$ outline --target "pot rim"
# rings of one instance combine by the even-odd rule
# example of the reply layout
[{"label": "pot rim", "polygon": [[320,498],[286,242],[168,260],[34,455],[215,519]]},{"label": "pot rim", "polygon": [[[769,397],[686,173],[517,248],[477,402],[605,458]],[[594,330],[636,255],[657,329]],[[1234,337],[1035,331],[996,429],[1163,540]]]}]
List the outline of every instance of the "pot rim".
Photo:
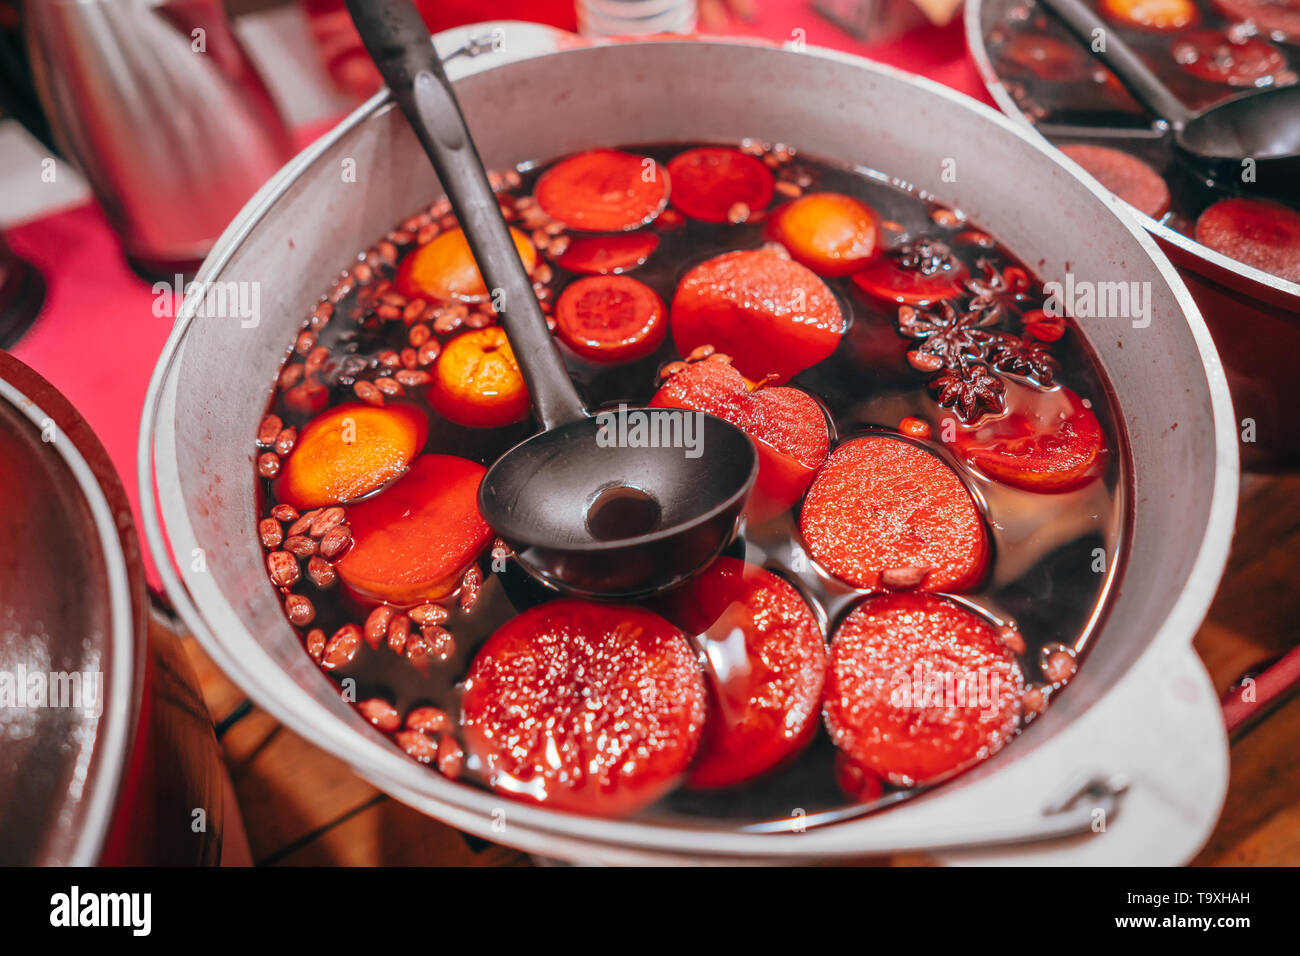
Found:
[{"label": "pot rim", "polygon": [[[1253,298],[1280,305],[1293,311],[1300,310],[1300,283],[1293,282],[1227,256],[1159,222],[1120,199],[1129,214],[1149,232],[1182,252],[1193,271],[1211,280],[1222,281],[1222,273],[1230,274],[1240,285],[1243,281],[1248,287],[1242,290]],[[963,17],[968,50],[987,91],[1006,116],[1021,124],[1053,149],[1060,151],[1027,117],[1007,91],[993,65],[985,43],[980,19],[984,0],[968,0]],[[1089,173],[1062,153],[1059,160],[1079,177],[1091,178]]]},{"label": "pot rim", "polygon": [[[509,842],[599,848],[656,856],[675,853],[717,858],[786,859],[862,856],[885,844],[895,848],[928,846],[926,832],[880,840],[882,820],[895,820],[908,809],[902,805],[884,817],[871,815],[801,832],[756,833],[727,828],[602,819],[527,805],[430,773],[378,737],[359,743],[354,728],[334,720],[318,723],[298,712],[289,702],[307,695],[263,654],[270,675],[228,652],[173,564],[161,515],[165,508],[179,527],[186,517],[178,490],[154,483],[153,450],[161,407],[201,295],[186,298],[156,367],[144,405],[138,454],[138,472],[145,534],[159,571],[178,611],[219,666],[273,716],[315,744],[346,760],[356,771],[390,794],[459,828],[492,839],[502,839],[492,825],[506,804],[513,826]],[[806,47],[786,55],[821,57],[919,87],[949,106],[971,111],[1001,128],[1050,161],[1062,166],[1115,214],[1149,258],[1182,309],[1200,357],[1211,401],[1215,441],[1214,486],[1198,555],[1164,623],[1133,667],[1173,647],[1185,654],[1213,596],[1227,558],[1234,522],[1238,474],[1232,407],[1219,358],[1189,292],[1153,239],[1128,217],[1126,206],[1061,158],[1040,137],[980,102],[931,80],[838,51]],[[220,272],[235,251],[297,178],[340,140],[381,110],[394,108],[388,92],[383,89],[292,160],[256,193],[220,238],[195,281],[203,282]],[[637,45],[692,43],[704,56],[710,47],[754,47],[751,41],[655,39],[623,41]],[[502,24],[497,21],[448,32],[460,38]],[[568,50],[553,49],[513,60],[564,56]],[[922,796],[912,804],[960,792],[945,788],[937,795]],[[967,839],[978,842],[978,827],[966,827]],[[274,693],[266,684],[280,678]]]},{"label": "pot rim", "polygon": [[[126,780],[127,760],[135,740],[145,649],[138,630],[144,611],[142,570],[133,570],[123,536],[130,534],[129,509],[120,485],[113,497],[100,481],[106,469],[113,475],[111,462],[78,412],[54,386],[9,353],[0,352],[0,398],[42,432],[52,425],[57,430],[49,444],[72,475],[90,513],[104,560],[110,618],[106,632],[106,656],[111,671],[102,713],[97,722],[91,769],[87,771],[91,792],[79,802],[84,808],[77,818],[77,832],[66,859],[57,861],[62,865],[89,866],[96,864],[105,846]],[[119,527],[124,514],[128,523]]]}]

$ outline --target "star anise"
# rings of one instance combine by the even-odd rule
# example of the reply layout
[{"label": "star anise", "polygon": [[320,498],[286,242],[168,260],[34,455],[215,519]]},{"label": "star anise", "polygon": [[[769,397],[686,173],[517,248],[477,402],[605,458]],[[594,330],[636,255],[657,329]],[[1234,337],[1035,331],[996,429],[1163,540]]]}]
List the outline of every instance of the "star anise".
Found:
[{"label": "star anise", "polygon": [[972,276],[963,284],[971,297],[967,305],[968,310],[980,312],[983,317],[982,325],[992,325],[1000,322],[1005,313],[1004,298],[1011,292],[1003,275],[989,260],[981,257],[975,265],[983,272],[983,276]]},{"label": "star anise", "polygon": [[1005,387],[1002,381],[990,373],[986,365],[975,363],[968,365],[945,369],[930,380],[929,387],[941,407],[952,408],[964,423],[973,423],[986,412],[997,414],[1005,409]]},{"label": "star anise", "polygon": [[[934,309],[923,310],[908,306],[900,306],[898,314],[898,327],[901,334],[922,341],[914,353],[928,358],[923,358],[920,367],[950,367],[963,366],[973,361],[986,361],[989,347],[998,334],[983,328],[992,322],[987,314],[977,311],[959,311],[946,299]],[[914,366],[918,365],[914,356],[909,356]]]},{"label": "star anise", "polygon": [[1022,338],[1002,332],[992,344],[990,352],[990,366],[999,371],[1023,376],[1044,387],[1050,386],[1053,382],[1057,364],[1045,345],[1027,336]]},{"label": "star anise", "polygon": [[976,265],[984,275],[972,276],[963,284],[973,297],[993,298],[1008,291],[1008,286],[1002,274],[991,261],[983,256],[976,260]]},{"label": "star anise", "polygon": [[959,267],[959,263],[948,245],[936,239],[925,237],[919,237],[905,242],[890,252],[901,267],[918,272],[925,276],[930,276],[942,271],[951,271]]},{"label": "star anise", "polygon": [[898,330],[908,338],[923,339],[937,332],[952,326],[957,320],[957,314],[953,306],[947,301],[942,301],[937,310],[925,310],[906,305],[900,306],[897,315]]}]

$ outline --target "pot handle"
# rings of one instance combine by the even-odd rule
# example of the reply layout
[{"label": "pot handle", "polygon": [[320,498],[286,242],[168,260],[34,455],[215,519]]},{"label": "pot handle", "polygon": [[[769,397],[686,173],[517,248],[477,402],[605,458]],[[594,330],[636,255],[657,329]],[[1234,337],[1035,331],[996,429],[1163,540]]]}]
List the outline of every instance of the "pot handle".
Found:
[{"label": "pot handle", "polygon": [[[1120,774],[1086,772],[1075,775],[1049,798],[1038,816],[1023,816],[981,821],[976,827],[955,827],[948,833],[939,828],[928,828],[924,838],[889,847],[891,851],[927,851],[964,850],[1059,840],[1094,833],[1099,819],[1109,820],[1118,813],[1121,801],[1129,786],[1128,778]],[[774,833],[793,831],[804,832],[815,827],[825,827],[874,814],[899,801],[897,797],[888,798],[853,808],[758,824],[746,828],[747,832]]]},{"label": "pot handle", "polygon": [[1300,689],[1300,646],[1259,667],[1255,667],[1237,679],[1221,698],[1225,724],[1230,735],[1236,735]]},{"label": "pot handle", "polygon": [[1085,774],[1069,782],[1044,808],[1041,816],[991,823],[979,838],[963,840],[950,848],[966,849],[1057,840],[1096,833],[1098,820],[1112,819],[1118,812],[1121,799],[1130,786],[1127,778],[1120,774]]}]

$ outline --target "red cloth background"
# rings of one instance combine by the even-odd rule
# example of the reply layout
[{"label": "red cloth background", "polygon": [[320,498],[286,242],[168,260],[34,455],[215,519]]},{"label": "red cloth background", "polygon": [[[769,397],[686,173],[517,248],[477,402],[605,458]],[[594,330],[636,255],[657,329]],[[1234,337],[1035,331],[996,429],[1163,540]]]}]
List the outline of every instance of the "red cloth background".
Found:
[{"label": "red cloth background", "polygon": [[[169,332],[171,319],[154,317],[152,287],[128,270],[118,241],[97,205],[89,203],[12,228],[6,236],[15,252],[40,268],[49,287],[45,306],[34,326],[12,351],[60,389],[83,414],[106,447],[125,483],[138,521],[136,446],[143,401],[154,365]],[[813,13],[807,0],[759,0],[754,21],[736,25],[735,33],[785,42],[796,28],[803,29],[807,43],[852,52],[923,75],[990,103],[968,56],[959,20],[943,28],[922,27],[888,45],[866,46]],[[439,29],[486,18],[542,19],[537,14],[546,12],[554,25],[573,27],[572,3],[553,0],[542,2],[463,0],[442,4],[434,26]],[[323,129],[301,130],[304,144]]]}]

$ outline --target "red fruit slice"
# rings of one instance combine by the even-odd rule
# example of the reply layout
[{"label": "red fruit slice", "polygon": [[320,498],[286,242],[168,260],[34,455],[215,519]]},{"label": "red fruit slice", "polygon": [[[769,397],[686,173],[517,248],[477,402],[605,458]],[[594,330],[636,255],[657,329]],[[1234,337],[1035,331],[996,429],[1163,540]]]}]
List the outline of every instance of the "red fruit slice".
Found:
[{"label": "red fruit slice", "polygon": [[1022,330],[1027,336],[1042,342],[1055,342],[1063,338],[1067,328],[1065,316],[1057,314],[1050,314],[1041,309],[1033,309],[1025,312],[1022,316]]},{"label": "red fruit slice", "polygon": [[851,759],[841,750],[836,756],[835,765],[836,781],[842,791],[849,797],[861,803],[872,803],[883,794],[884,782],[879,776]]},{"label": "red fruit slice", "polygon": [[556,260],[557,264],[570,271],[590,275],[619,274],[636,268],[643,264],[657,248],[661,238],[653,232],[638,232],[608,236],[579,237],[570,241],[564,252]]},{"label": "red fruit slice", "polygon": [[1101,0],[1101,11],[1112,19],[1130,27],[1162,32],[1180,30],[1199,21],[1199,13],[1192,0]]},{"label": "red fruit slice", "polygon": [[657,800],[676,784],[697,750],[706,712],[706,693],[696,657],[685,637],[663,618],[640,608],[563,599],[528,609],[501,627],[481,648],[465,679],[461,719],[467,752],[479,762],[494,790],[521,800],[559,809],[603,816],[628,815]]},{"label": "red fruit slice", "polygon": [[1277,32],[1282,34],[1289,40],[1300,40],[1300,4],[1293,0],[1213,0],[1214,6],[1227,18],[1234,21],[1248,21],[1253,23],[1263,32]]},{"label": "red fruit slice", "polygon": [[770,228],[772,237],[784,245],[793,258],[821,276],[834,277],[847,275],[858,270],[879,253],[880,237],[875,210],[855,198],[837,193],[817,193],[804,196],[780,207],[773,216]]},{"label": "red fruit slice", "polygon": [[1171,195],[1162,176],[1140,159],[1115,149],[1089,145],[1064,145],[1060,150],[1085,169],[1106,188],[1144,214],[1157,219],[1168,211]]},{"label": "red fruit slice", "polygon": [[808,394],[796,388],[775,386],[751,390],[750,384],[730,363],[708,360],[692,363],[669,378],[650,401],[651,406],[688,408],[714,415],[737,425],[753,439],[758,450],[759,474],[744,513],[755,525],[789,509],[803,494],[828,453],[829,439],[826,417],[820,405]]},{"label": "red fruit slice", "polygon": [[953,255],[945,244],[930,240],[920,240],[905,244],[870,263],[862,270],[852,276],[852,280],[864,293],[889,304],[925,305],[958,295],[969,274],[965,265]]},{"label": "red fruit slice", "polygon": [[1293,282],[1300,282],[1300,213],[1278,203],[1255,199],[1233,198],[1219,201],[1204,211],[1195,224],[1195,239],[1227,256]]},{"label": "red fruit slice", "polygon": [[[455,300],[478,301],[487,297],[487,288],[463,231],[457,228],[442,233],[407,256],[398,268],[394,281],[399,291],[409,298],[425,298],[443,301]],[[518,230],[511,228],[510,233],[525,269],[530,275],[535,267],[537,256],[535,248],[529,238]]]},{"label": "red fruit slice", "polygon": [[824,710],[825,722],[834,742],[853,762],[901,787],[933,783],[968,768],[997,752],[1019,728],[1023,676],[1014,655],[1003,646],[992,623],[952,601],[929,594],[888,594],[869,597],[848,615],[837,630],[831,646]]},{"label": "red fruit slice", "polygon": [[556,331],[561,340],[580,356],[600,363],[621,363],[645,357],[656,350],[666,334],[665,305],[658,295],[645,284],[626,276],[610,275],[583,278],[571,283],[558,298],[555,309]]},{"label": "red fruit slice", "polygon": [[741,203],[752,213],[766,208],[774,194],[774,179],[768,167],[758,158],[730,148],[704,147],[685,151],[667,163],[672,183],[671,202],[674,207],[691,218],[707,222],[727,222],[733,206]]},{"label": "red fruit slice", "polygon": [[1262,39],[1235,31],[1197,30],[1182,34],[1173,45],[1171,53],[1175,61],[1187,72],[1207,81],[1235,86],[1254,86],[1258,81],[1274,75],[1286,67],[1285,57],[1276,47]]},{"label": "red fruit slice", "polygon": [[412,405],[390,405],[380,408],[361,403],[345,403],[312,420],[301,432],[274,485],[276,499],[302,510],[347,502],[364,496],[402,475],[424,445],[429,426],[424,414]]},{"label": "red fruit slice", "polygon": [[1098,464],[1104,448],[1104,435],[1096,417],[1075,393],[1063,386],[1048,392],[1008,383],[1008,413],[994,418],[988,418],[975,428],[959,427],[954,442],[957,453],[965,460],[991,477],[1010,485],[1032,491],[1048,493],[1072,490],[1093,479],[1099,472]]},{"label": "red fruit slice", "polygon": [[840,306],[826,285],[810,270],[771,251],[735,251],[710,259],[690,270],[679,283],[671,308],[671,325],[675,344],[683,355],[706,343],[731,357],[736,368],[747,378],[779,385],[828,357],[838,345],[846,325]]},{"label": "red fruit slice", "polygon": [[696,645],[704,652],[710,685],[710,707],[699,755],[686,781],[693,788],[720,788],[741,783],[781,765],[798,753],[814,736],[826,667],[826,651],[821,629],[805,601],[789,583],[764,569],[730,557],[720,557],[687,585],[672,594],[668,616],[689,633],[697,635]]},{"label": "red fruit slice", "polygon": [[915,587],[928,591],[963,591],[976,585],[982,578],[991,553],[984,522],[971,495],[955,472],[937,456],[905,441],[883,436],[854,439],[838,447],[817,475],[805,499],[800,518],[800,528],[809,552],[832,574],[857,588]]},{"label": "red fruit slice", "polygon": [[538,204],[545,213],[573,229],[594,232],[615,232],[634,229],[655,219],[667,204],[670,180],[665,170],[650,158],[610,149],[599,149],[573,156],[554,165],[538,179],[534,192]]},{"label": "red fruit slice", "polygon": [[348,507],[347,513],[353,544],[336,565],[340,580],[354,597],[366,603],[387,603],[403,608],[441,599],[456,590],[463,572],[490,541],[493,534],[477,510],[477,490],[486,468],[474,462],[448,455],[422,455],[415,459],[404,477],[375,497]]}]

